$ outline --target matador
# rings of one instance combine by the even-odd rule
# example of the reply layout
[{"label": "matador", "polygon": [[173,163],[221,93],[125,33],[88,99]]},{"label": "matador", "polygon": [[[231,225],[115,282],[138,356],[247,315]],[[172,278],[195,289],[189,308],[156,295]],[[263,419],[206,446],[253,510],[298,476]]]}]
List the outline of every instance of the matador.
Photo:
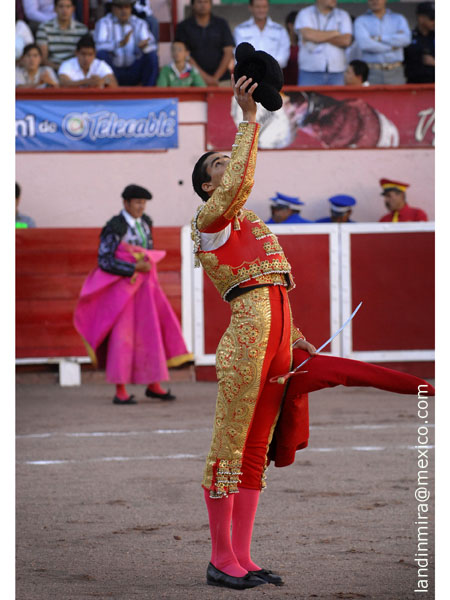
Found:
[{"label": "matador", "polygon": [[[316,349],[293,324],[287,292],[295,287],[290,266],[276,237],[258,216],[245,208],[254,180],[259,128],[256,122],[256,105],[252,95],[257,85],[244,76],[232,83],[234,95],[243,112],[243,121],[239,126],[230,157],[218,152],[207,152],[197,161],[192,174],[193,188],[203,201],[192,221],[192,236],[196,263],[201,265],[231,310],[230,324],[220,340],[216,354],[218,391],[211,446],[206,462],[202,483],[209,519],[212,549],[206,577],[208,585],[243,589],[265,584],[284,585],[279,575],[258,565],[252,560],[250,550],[254,520],[261,490],[266,486],[265,475],[270,458],[278,467],[290,464],[297,449],[307,446],[305,427],[307,392],[336,385],[370,385],[410,394],[424,380],[357,361],[318,356],[310,362],[318,361],[310,377],[291,386],[290,393],[285,394],[285,386],[277,384],[277,376],[291,370],[293,352],[315,356]],[[300,414],[303,418],[300,428],[294,429],[293,425]]]}]

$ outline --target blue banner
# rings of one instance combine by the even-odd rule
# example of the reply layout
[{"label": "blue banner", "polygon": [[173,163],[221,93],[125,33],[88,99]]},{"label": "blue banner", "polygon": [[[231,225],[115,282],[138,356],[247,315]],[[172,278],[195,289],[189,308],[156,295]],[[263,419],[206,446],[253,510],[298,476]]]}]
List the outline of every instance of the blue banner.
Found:
[{"label": "blue banner", "polygon": [[85,101],[36,100],[16,101],[16,152],[39,151],[57,152],[62,151],[137,151],[173,148],[178,147],[178,99],[164,99]]}]

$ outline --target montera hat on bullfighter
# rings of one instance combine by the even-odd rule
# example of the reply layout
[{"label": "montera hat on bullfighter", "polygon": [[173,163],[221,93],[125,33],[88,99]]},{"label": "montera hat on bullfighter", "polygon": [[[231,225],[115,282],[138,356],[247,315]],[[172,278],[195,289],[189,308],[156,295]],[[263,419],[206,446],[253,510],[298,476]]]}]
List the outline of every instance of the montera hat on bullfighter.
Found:
[{"label": "montera hat on bullfighter", "polygon": [[281,108],[283,103],[282,97],[279,93],[284,83],[283,74],[279,64],[272,56],[264,51],[256,50],[252,45],[246,42],[243,42],[237,46],[235,56],[237,61],[234,71],[234,77],[236,82],[240,77],[246,76],[259,84],[253,94],[253,99],[258,102],[269,111],[275,111]]}]

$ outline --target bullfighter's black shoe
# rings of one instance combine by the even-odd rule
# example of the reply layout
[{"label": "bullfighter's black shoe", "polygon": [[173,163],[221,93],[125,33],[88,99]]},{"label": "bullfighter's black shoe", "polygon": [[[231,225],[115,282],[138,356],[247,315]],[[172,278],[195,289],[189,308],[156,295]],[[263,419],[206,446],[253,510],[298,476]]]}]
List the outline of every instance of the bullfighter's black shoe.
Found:
[{"label": "bullfighter's black shoe", "polygon": [[207,583],[209,585],[220,587],[225,587],[238,590],[241,590],[255,587],[266,583],[266,581],[257,576],[248,573],[242,577],[237,577],[231,576],[219,570],[210,563],[208,565],[206,577]]}]

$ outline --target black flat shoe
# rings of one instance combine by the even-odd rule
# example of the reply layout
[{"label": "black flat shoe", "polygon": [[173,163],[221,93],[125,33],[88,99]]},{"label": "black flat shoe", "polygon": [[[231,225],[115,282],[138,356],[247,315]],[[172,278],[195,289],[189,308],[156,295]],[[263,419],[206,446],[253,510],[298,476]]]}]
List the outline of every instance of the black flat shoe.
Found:
[{"label": "black flat shoe", "polygon": [[113,399],[113,403],[115,404],[122,405],[128,405],[137,404],[137,402],[135,399],[134,395],[129,396],[126,400],[123,400],[119,398],[115,395]]},{"label": "black flat shoe", "polygon": [[232,589],[241,590],[255,587],[266,583],[266,581],[257,576],[248,573],[242,577],[233,577],[219,570],[210,563],[208,565],[206,577],[207,584],[212,586],[232,588]]},{"label": "black flat shoe", "polygon": [[256,576],[262,579],[268,583],[278,586],[284,585],[284,582],[280,576],[270,571],[265,569],[254,571],[249,571],[249,574]]},{"label": "black flat shoe", "polygon": [[145,396],[152,398],[157,398],[163,400],[175,400],[176,398],[177,397],[172,394],[171,394],[170,390],[165,393],[166,394],[162,394],[155,392],[153,392],[147,388],[145,392]]}]

